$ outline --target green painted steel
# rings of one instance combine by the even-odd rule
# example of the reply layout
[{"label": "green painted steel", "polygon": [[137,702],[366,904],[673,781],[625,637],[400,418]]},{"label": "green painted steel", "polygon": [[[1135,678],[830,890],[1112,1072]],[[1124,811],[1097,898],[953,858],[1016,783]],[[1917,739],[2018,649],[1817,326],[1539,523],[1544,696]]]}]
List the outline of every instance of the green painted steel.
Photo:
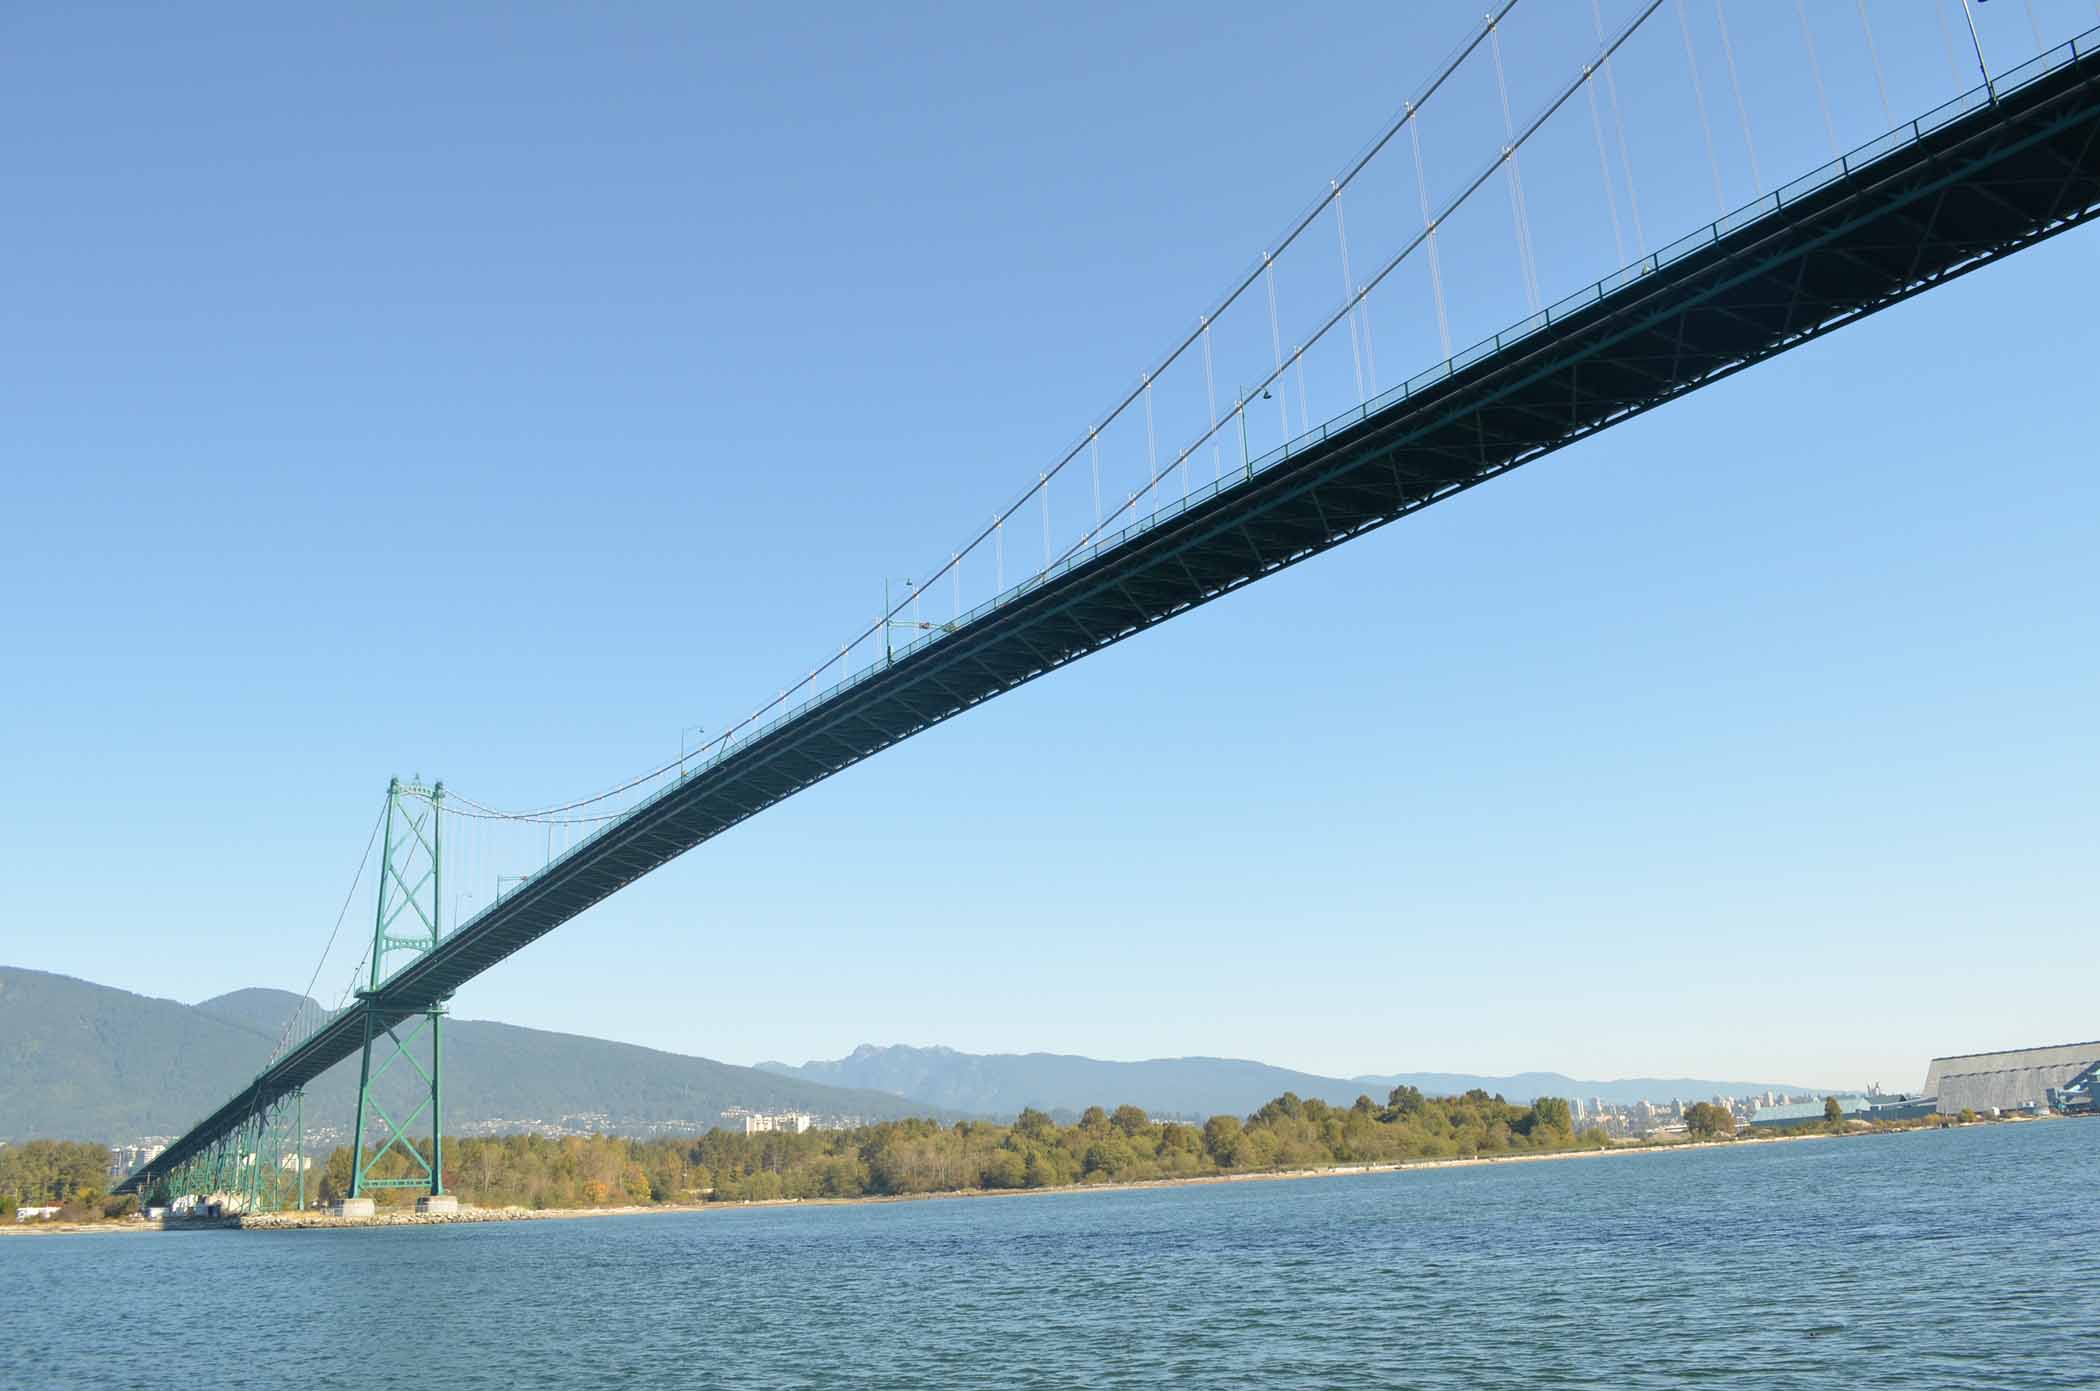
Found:
[{"label": "green painted steel", "polygon": [[[442,1194],[442,1000],[431,1002],[405,1038],[395,1031],[402,1019],[389,1016],[378,1001],[379,989],[390,974],[386,958],[403,952],[416,959],[436,949],[442,938],[442,781],[428,788],[394,778],[388,788],[370,962],[369,988],[357,993],[362,1038],[360,1080],[352,1141],[352,1176],[349,1196],[354,1198],[378,1188],[423,1188],[433,1195]],[[375,1089],[386,1072],[404,1058],[422,1082],[420,1103],[398,1123],[382,1104]],[[387,1178],[374,1176],[384,1159],[398,1151],[423,1170],[421,1177]],[[411,1140],[412,1130],[427,1112],[433,1140],[429,1158]],[[425,1069],[411,1047],[427,1027],[431,1064]],[[384,1127],[384,1140],[368,1154],[364,1139],[374,1118]],[[393,1047],[374,1068],[374,1050],[383,1039]]]},{"label": "green painted steel", "polygon": [[206,1152],[252,1111],[447,1000],[460,985],[637,879],[752,815],[908,737],[1084,656],[1700,388],[2088,221],[2100,212],[2100,31],[2091,32],[1803,177],[1561,302],[1018,585],[960,621],[885,651],[876,664],[745,734],[461,924],[360,996],[364,1010],[329,1021],[169,1148],[161,1163],[172,1168]]},{"label": "green painted steel", "polygon": [[228,1215],[277,1211],[305,1201],[303,1091],[296,1090],[247,1115],[239,1124],[171,1168],[154,1167],[144,1188],[153,1203],[164,1205],[177,1200],[178,1210],[197,1214]]}]

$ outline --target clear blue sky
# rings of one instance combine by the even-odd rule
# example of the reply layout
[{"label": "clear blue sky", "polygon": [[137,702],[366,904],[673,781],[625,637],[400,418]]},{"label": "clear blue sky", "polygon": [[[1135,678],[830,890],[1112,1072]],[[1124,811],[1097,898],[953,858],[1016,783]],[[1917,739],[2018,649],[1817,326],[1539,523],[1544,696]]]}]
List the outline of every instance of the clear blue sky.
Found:
[{"label": "clear blue sky", "polygon": [[[246,984],[305,985],[389,775],[422,772],[495,804],[537,804],[593,789],[675,754],[684,725],[721,727],[818,661],[871,616],[884,576],[923,575],[1085,430],[1305,206],[1468,30],[1477,5],[1098,7],[361,7],[343,11],[15,5],[0,20],[9,228],[0,269],[0,582],[3,586],[0,959],[190,1001]],[[864,1040],[1136,1056],[1227,1053],[1328,1072],[1553,1069],[1916,1085],[1930,1054],[2091,1037],[2100,641],[2091,365],[2100,358],[2100,233],[2060,238],[1082,663],[819,786],[637,885],[463,991],[456,1011],[739,1061],[836,1056]],[[1669,3],[1616,65],[1646,246],[1713,216],[1711,173]],[[1578,97],[1522,164],[1540,285],[1550,300],[1618,263],[1586,105]],[[1764,188],[1830,152],[1791,6],[1726,11]],[[1494,181],[1445,232],[1443,285],[1461,344],[1525,312],[1506,185]],[[1422,117],[1430,193],[1450,192],[1502,141],[1491,67],[1479,63]],[[1908,118],[1956,89],[1931,5],[1872,7],[1890,108]],[[1809,6],[1834,128],[1848,146],[1887,126],[1854,5]],[[1531,0],[1504,35],[1518,119],[1579,64],[1588,14]],[[1753,175],[1712,4],[1687,7],[1726,203],[1749,201]],[[1442,356],[1421,259],[1372,300],[1381,384]],[[1387,155],[1345,205],[1358,276],[1417,228],[1411,167]],[[1285,333],[1333,307],[1342,281],[1326,221],[1283,273]],[[1311,377],[1313,420],[1355,403],[1346,336],[1331,335]],[[2027,6],[1983,10],[1993,60],[2034,52]],[[2035,3],[2050,40],[2094,23],[2091,4]],[[1191,437],[1187,380],[1161,403],[1164,447]],[[1144,449],[1126,433],[1110,466],[1112,499]]]}]

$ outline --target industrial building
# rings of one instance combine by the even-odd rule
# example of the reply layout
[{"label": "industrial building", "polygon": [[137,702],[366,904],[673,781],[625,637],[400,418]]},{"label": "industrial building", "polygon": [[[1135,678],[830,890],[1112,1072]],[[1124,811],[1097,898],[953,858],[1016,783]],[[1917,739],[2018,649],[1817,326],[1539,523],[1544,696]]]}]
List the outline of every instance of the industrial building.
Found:
[{"label": "industrial building", "polygon": [[[1749,1124],[1759,1129],[1820,1122],[1826,1118],[1825,1100],[1815,1099],[1769,1106],[1759,1106],[1750,1118]],[[1837,1098],[1847,1119],[1863,1115],[1869,1103],[1864,1095],[1838,1094]]]},{"label": "industrial building", "polygon": [[[1912,1120],[1933,1114],[1933,1098],[1871,1092],[1865,1095],[1842,1093],[1836,1094],[1844,1119],[1870,1122]],[[1748,1123],[1754,1128],[1771,1128],[1820,1122],[1826,1118],[1825,1099],[1757,1107]]]},{"label": "industrial building", "polygon": [[1937,1097],[1940,1114],[1956,1114],[1965,1109],[1978,1112],[2038,1109],[2051,1105],[2051,1090],[2065,1088],[2100,1065],[2100,1041],[1936,1058],[1931,1061],[1922,1092]]}]

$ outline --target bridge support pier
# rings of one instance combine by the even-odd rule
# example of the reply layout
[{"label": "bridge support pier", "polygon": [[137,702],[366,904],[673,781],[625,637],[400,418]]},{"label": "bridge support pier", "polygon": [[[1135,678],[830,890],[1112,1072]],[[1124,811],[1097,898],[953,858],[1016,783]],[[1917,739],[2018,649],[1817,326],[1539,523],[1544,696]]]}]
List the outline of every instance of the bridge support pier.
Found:
[{"label": "bridge support pier", "polygon": [[[358,1198],[377,1188],[425,1188],[433,1197],[444,1197],[442,1131],[442,1005],[420,1013],[414,1027],[403,1036],[364,991],[364,1035],[350,1197]],[[398,1123],[377,1097],[378,1085],[385,1072],[404,1057],[422,1084],[415,1107]],[[367,1156],[363,1142],[367,1127],[375,1118],[384,1127],[385,1139]],[[411,1131],[427,1114],[432,1140],[427,1156],[411,1137]],[[406,1158],[409,1174],[388,1177],[381,1161],[397,1151]],[[430,1039],[427,1069],[412,1047],[427,1030]],[[374,1067],[375,1046],[382,1056]]]},{"label": "bridge support pier", "polygon": [[[404,1005],[383,988],[392,975],[386,958],[404,952],[420,957],[436,947],[441,937],[443,783],[427,788],[395,778],[389,785],[368,988],[357,993],[362,1019],[361,1071],[352,1149],[351,1201],[368,1201],[371,1190],[386,1188],[424,1189],[431,1199],[444,1199],[442,1132],[442,1022],[446,1012],[444,1000],[413,999]],[[379,1099],[379,1083],[388,1069],[405,1057],[421,1082],[413,1109],[398,1123]],[[384,1127],[384,1139],[368,1156],[364,1144],[367,1128],[375,1118]],[[427,1155],[410,1136],[427,1114],[431,1138]],[[412,1046],[428,1031],[428,1067]],[[382,1164],[397,1150],[407,1163]],[[404,1034],[398,1030],[412,1019],[417,1022]]]}]

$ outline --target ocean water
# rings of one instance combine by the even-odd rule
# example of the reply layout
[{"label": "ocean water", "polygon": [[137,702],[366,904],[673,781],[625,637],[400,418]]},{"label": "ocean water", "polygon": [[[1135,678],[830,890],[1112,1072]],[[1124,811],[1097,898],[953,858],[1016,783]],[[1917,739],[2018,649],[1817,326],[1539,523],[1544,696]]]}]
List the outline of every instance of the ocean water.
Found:
[{"label": "ocean water", "polygon": [[346,1231],[101,1235],[0,1240],[0,1387],[13,1388],[660,1387],[1672,1387],[1719,1382],[1776,1387],[2100,1387],[2100,1121],[2068,1121],[1845,1140],[1277,1182],[856,1206],[747,1209],[556,1222]]}]

